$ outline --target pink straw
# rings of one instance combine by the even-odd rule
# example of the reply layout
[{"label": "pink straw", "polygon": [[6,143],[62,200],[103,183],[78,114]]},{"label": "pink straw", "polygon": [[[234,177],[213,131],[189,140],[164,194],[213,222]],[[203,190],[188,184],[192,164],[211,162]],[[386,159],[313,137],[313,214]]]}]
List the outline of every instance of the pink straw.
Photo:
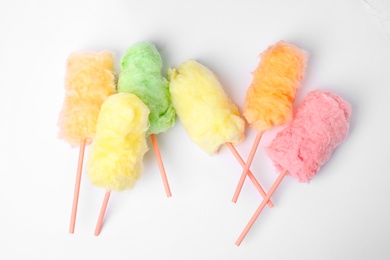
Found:
[{"label": "pink straw", "polygon": [[74,233],[76,218],[78,203],[80,187],[82,172],[84,158],[84,154],[86,143],[86,139],[84,139],[80,144],[79,156],[78,161],[78,165],[75,184],[73,201],[71,217],[69,232],[69,233],[73,234]]},{"label": "pink straw", "polygon": [[[260,193],[261,194],[264,199],[266,195],[266,194],[264,190],[257,180],[253,174],[249,169],[248,171],[248,176],[254,185]],[[244,161],[235,148],[232,144],[233,143],[226,143],[227,147],[231,150],[232,153],[236,158],[242,167],[245,168],[245,163]],[[270,199],[267,204],[270,208],[274,207],[274,205]]]},{"label": "pink straw", "polygon": [[251,150],[249,155],[247,163],[246,163],[243,171],[238,184],[235,191],[232,201],[234,203],[236,203],[240,193],[245,180],[246,176],[254,158],[256,152],[262,136],[263,134],[263,132],[258,132],[258,133],[254,142]]},{"label": "pink straw", "polygon": [[102,205],[98,220],[95,230],[95,231],[94,235],[97,236],[99,235],[101,230],[103,221],[105,214],[109,199],[110,198],[111,190],[107,190],[105,194],[105,196]]},{"label": "pink straw", "polygon": [[239,246],[249,231],[260,214],[264,208],[268,201],[274,193],[277,188],[285,176],[288,170],[284,169],[278,177],[272,186],[270,190],[263,200],[246,226],[237,240],[235,244]]},{"label": "pink straw", "polygon": [[150,136],[154,150],[158,164],[160,171],[161,176],[164,186],[166,194],[166,195],[168,198],[172,196],[169,185],[165,170],[164,166],[160,152],[155,134],[151,134]]}]

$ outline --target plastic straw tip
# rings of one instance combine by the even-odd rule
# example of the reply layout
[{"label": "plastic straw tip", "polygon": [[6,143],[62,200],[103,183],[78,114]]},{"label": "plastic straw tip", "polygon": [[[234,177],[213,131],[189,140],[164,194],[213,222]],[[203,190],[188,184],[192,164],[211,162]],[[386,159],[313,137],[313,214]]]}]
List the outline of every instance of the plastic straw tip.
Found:
[{"label": "plastic straw tip", "polygon": [[73,225],[71,225],[69,229],[69,234],[74,234],[74,229],[75,229]]}]

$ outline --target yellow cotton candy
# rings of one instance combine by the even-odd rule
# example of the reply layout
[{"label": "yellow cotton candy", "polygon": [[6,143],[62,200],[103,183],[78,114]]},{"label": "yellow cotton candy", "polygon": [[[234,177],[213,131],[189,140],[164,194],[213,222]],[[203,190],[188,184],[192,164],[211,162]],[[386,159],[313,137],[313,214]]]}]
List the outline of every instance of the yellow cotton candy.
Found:
[{"label": "yellow cotton candy", "polygon": [[59,128],[59,137],[65,140],[73,146],[79,145],[82,140],[87,139],[87,143],[90,143],[95,133],[95,128],[98,115],[102,104],[107,97],[115,93],[114,60],[113,53],[106,51],[101,52],[80,52],[71,54],[67,61],[65,80],[65,97],[62,109],[60,113],[58,124]]},{"label": "yellow cotton candy", "polygon": [[98,119],[96,129],[96,135],[90,149],[86,171],[92,184],[110,190],[122,190],[132,188],[141,175],[142,169],[142,160],[144,155],[147,150],[146,136],[146,132],[148,128],[148,120],[149,110],[145,104],[134,94],[126,93],[121,93],[110,96],[103,104]]},{"label": "yellow cotton candy", "polygon": [[247,92],[244,108],[244,114],[249,124],[253,126],[257,131],[262,132],[269,129],[273,126],[283,125],[292,119],[292,105],[295,99],[296,92],[304,75],[306,66],[307,56],[305,51],[283,41],[281,41],[276,44],[268,48],[261,56],[261,60],[258,67],[253,73],[253,80]]},{"label": "yellow cotton candy", "polygon": [[174,69],[169,72],[170,82],[170,91],[173,104],[177,114],[193,142],[208,153],[211,154],[217,151],[221,145],[227,142],[238,143],[242,142],[244,137],[245,124],[243,119],[239,115],[238,108],[232,102],[224,91],[218,79],[211,70],[195,61],[191,60],[180,65],[177,70]]}]

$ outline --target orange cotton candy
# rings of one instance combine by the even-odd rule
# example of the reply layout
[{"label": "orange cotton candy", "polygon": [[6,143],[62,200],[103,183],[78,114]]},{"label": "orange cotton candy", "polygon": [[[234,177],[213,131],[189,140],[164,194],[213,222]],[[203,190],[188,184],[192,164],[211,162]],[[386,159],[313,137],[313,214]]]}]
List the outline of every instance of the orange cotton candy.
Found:
[{"label": "orange cotton candy", "polygon": [[280,42],[268,48],[261,56],[261,60],[257,68],[253,73],[253,80],[247,92],[244,107],[244,114],[249,124],[253,126],[259,133],[269,129],[273,126],[282,125],[292,119],[292,104],[295,99],[296,90],[300,87],[300,82],[303,78],[307,59],[307,53],[293,45],[280,40]]},{"label": "orange cotton candy", "polygon": [[71,54],[67,61],[65,80],[65,97],[62,109],[60,113],[58,122],[59,130],[59,137],[63,139],[73,146],[79,145],[81,141],[85,140],[90,143],[95,134],[95,128],[99,112],[102,104],[107,97],[115,93],[114,60],[114,56],[112,52],[106,51],[101,52],[80,52]]}]

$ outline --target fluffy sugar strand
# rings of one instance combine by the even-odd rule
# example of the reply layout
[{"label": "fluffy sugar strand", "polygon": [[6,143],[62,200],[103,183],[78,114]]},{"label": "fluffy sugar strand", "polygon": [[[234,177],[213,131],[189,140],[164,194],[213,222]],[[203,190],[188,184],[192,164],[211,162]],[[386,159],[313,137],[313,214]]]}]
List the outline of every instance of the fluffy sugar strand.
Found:
[{"label": "fluffy sugar strand", "polygon": [[276,44],[268,48],[265,52],[261,54],[261,60],[257,68],[253,73],[253,80],[247,92],[244,107],[244,115],[250,125],[252,125],[259,133],[269,129],[273,126],[282,125],[292,119],[292,105],[295,99],[296,90],[300,87],[300,81],[302,80],[306,66],[307,56],[306,52],[284,41],[281,41]]},{"label": "fluffy sugar strand", "polygon": [[333,151],[348,135],[349,124],[349,120],[351,112],[351,106],[338,96],[332,93],[319,91],[317,90],[309,93],[298,109],[294,119],[290,125],[278,134],[267,149],[267,153],[278,170],[286,169],[290,175],[298,179],[299,182],[307,182],[311,180],[319,170],[322,165],[329,159]]},{"label": "fluffy sugar strand", "polygon": [[86,170],[92,184],[102,187],[109,190],[115,190],[120,191],[125,189],[132,188],[141,175],[142,169],[142,162],[143,156],[147,150],[146,136],[146,132],[148,128],[148,120],[149,110],[143,102],[138,97],[133,94],[127,93],[119,93],[109,97],[103,104],[98,118],[96,136],[91,146]]},{"label": "fluffy sugar strand", "polygon": [[152,43],[144,42],[140,42],[130,47],[122,58],[121,63],[121,67],[122,71],[119,76],[118,85],[118,92],[123,92],[132,93],[136,95],[147,105],[150,110],[149,120],[150,126],[147,133],[150,134],[157,134],[166,131],[174,125],[175,119],[175,111],[173,107],[169,93],[169,87],[167,79],[161,75],[162,63],[161,57],[157,49]]},{"label": "fluffy sugar strand", "polygon": [[59,137],[63,139],[73,146],[80,145],[81,141],[86,139],[89,144],[94,136],[96,123],[101,105],[107,97],[115,93],[114,62],[114,57],[113,53],[106,51],[102,52],[80,52],[71,54],[67,60],[65,80],[65,98],[58,122],[59,130]]},{"label": "fluffy sugar strand", "polygon": [[221,145],[227,142],[231,142],[236,144],[242,142],[244,137],[245,124],[243,120],[239,115],[238,108],[228,97],[214,73],[209,69],[196,61],[190,60],[180,65],[178,69],[169,70],[170,80],[170,91],[173,103],[177,114],[193,142],[210,154],[215,153]]}]

